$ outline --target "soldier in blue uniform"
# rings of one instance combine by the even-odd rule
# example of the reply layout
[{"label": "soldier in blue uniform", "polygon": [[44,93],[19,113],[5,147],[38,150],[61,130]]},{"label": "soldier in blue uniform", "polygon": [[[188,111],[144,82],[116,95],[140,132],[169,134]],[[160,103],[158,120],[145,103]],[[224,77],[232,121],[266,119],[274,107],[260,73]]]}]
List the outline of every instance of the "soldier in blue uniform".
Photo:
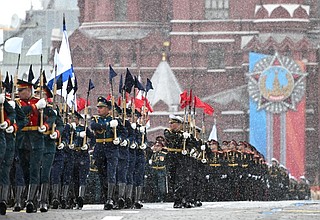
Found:
[{"label": "soldier in blue uniform", "polygon": [[119,124],[118,120],[114,119],[111,114],[111,111],[113,111],[111,102],[100,96],[97,101],[98,116],[94,116],[91,121],[91,129],[95,132],[96,144],[94,151],[94,159],[100,175],[102,175],[102,181],[106,180],[107,184],[107,194],[105,197],[106,199],[104,207],[105,210],[109,210],[114,208],[114,192],[116,184],[116,178],[118,162],[119,154],[119,144],[121,144],[127,135],[121,133],[119,128],[117,128]]},{"label": "soldier in blue uniform", "polygon": [[[2,115],[7,117],[3,118],[7,123],[8,127],[4,130],[6,132],[0,131],[2,136],[3,133],[5,136],[6,145],[2,144],[1,145],[2,150],[5,150],[3,158],[0,162],[0,215],[5,215],[6,213],[8,196],[10,185],[10,171],[14,159],[15,149],[15,135],[14,135],[17,130],[22,128],[26,125],[27,121],[26,116],[18,105],[16,105],[16,102],[11,100],[7,102],[1,103],[2,101],[0,99],[0,103],[8,109],[4,109],[6,114]],[[15,122],[9,126],[11,116],[15,118]],[[14,112],[15,110],[15,114],[10,113],[10,106]],[[9,103],[10,105],[9,109],[8,107]],[[1,99],[4,97],[0,97]]]},{"label": "soldier in blue uniform", "polygon": [[16,138],[18,147],[19,157],[21,161],[21,166],[23,170],[25,182],[28,184],[28,191],[26,207],[26,212],[31,213],[36,210],[35,197],[37,190],[38,185],[40,181],[40,171],[41,163],[43,158],[44,142],[44,137],[43,133],[51,128],[52,125],[55,120],[56,116],[53,110],[48,109],[42,116],[41,111],[46,108],[46,103],[45,99],[39,99],[34,97],[32,93],[32,84],[21,80],[18,83],[18,92],[19,98],[18,102],[21,106],[22,109],[27,116],[29,120],[28,124],[23,128],[21,132],[18,131]]},{"label": "soldier in blue uniform", "polygon": [[[76,209],[82,209],[84,200],[86,185],[86,181],[89,174],[90,166],[90,157],[88,152],[90,145],[93,145],[94,141],[94,136],[92,132],[82,124],[81,125],[79,120],[84,119],[78,112],[74,112],[73,121],[76,125],[75,130],[73,138],[74,142],[73,141],[74,147],[74,174],[73,178],[75,187],[74,191],[78,193],[76,200]],[[91,142],[89,145],[89,141]]]}]

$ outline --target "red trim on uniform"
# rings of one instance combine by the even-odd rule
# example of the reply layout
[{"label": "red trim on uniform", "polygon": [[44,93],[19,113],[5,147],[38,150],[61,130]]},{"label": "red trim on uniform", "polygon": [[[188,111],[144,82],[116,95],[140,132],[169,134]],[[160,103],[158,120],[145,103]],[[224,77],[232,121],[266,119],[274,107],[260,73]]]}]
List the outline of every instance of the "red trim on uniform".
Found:
[{"label": "red trim on uniform", "polygon": [[46,131],[48,131],[50,127],[49,126],[47,123],[44,123],[45,128],[46,126]]},{"label": "red trim on uniform", "polygon": [[56,130],[57,134],[57,139],[60,138],[60,134],[59,130]]},{"label": "red trim on uniform", "polygon": [[18,126],[15,122],[12,126],[14,127],[14,131],[15,133],[18,129]]}]

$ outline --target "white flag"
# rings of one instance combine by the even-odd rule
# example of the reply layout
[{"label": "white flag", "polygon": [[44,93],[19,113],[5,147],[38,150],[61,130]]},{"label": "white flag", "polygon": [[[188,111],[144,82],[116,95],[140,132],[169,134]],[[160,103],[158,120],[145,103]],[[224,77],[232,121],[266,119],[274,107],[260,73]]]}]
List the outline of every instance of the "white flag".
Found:
[{"label": "white flag", "polygon": [[26,55],[26,56],[33,55],[41,55],[42,53],[42,39],[39,40],[30,47]]},{"label": "white flag", "polygon": [[14,37],[12,38],[11,38],[5,41],[4,48],[5,51],[10,53],[14,53],[21,54],[21,51],[23,38],[18,37]]},{"label": "white flag", "polygon": [[218,141],[217,138],[217,132],[216,123],[214,122],[211,133],[210,134],[208,140],[214,140]]}]

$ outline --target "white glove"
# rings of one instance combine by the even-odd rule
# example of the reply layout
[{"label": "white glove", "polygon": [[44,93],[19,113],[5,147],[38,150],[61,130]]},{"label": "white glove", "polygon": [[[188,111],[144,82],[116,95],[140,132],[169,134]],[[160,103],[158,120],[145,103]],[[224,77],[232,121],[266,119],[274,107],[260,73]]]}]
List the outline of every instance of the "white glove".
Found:
[{"label": "white glove", "polygon": [[42,133],[46,131],[47,129],[45,125],[40,126],[42,127],[38,127],[38,132]]},{"label": "white glove", "polygon": [[145,126],[141,126],[139,129],[140,132],[143,133],[145,132]]},{"label": "white glove", "polygon": [[8,102],[11,106],[14,110],[15,108],[15,101],[8,101]]},{"label": "white glove", "polygon": [[192,156],[194,154],[195,150],[193,147],[190,152],[190,156]]},{"label": "white glove", "polygon": [[113,128],[118,126],[118,121],[114,119],[110,121],[110,127],[112,127]]},{"label": "white glove", "polygon": [[149,161],[149,165],[152,165],[152,160],[150,159]]},{"label": "white glove", "polygon": [[127,140],[125,140],[121,142],[120,145],[121,146],[127,146],[128,143]]},{"label": "white glove", "polygon": [[64,143],[60,143],[57,147],[60,151],[62,149],[66,146],[65,145]]},{"label": "white glove", "polygon": [[5,101],[5,95],[6,94],[2,93],[0,95],[0,104],[3,104]]},{"label": "white glove", "polygon": [[183,132],[183,136],[185,140],[186,139],[190,137],[190,133],[187,132]]},{"label": "white glove", "polygon": [[206,146],[205,145],[201,145],[201,150],[204,151],[206,150]]},{"label": "white glove", "polygon": [[75,146],[74,144],[70,144],[69,147],[69,149],[73,150]]},{"label": "white glove", "polygon": [[13,133],[14,131],[14,127],[13,126],[9,126],[6,130],[7,133]]},{"label": "white glove", "polygon": [[115,145],[119,145],[120,144],[120,140],[121,139],[117,138],[113,140],[113,144]]},{"label": "white glove", "polygon": [[57,110],[53,109],[53,111],[55,114],[56,116],[57,114]]},{"label": "white glove", "polygon": [[50,138],[53,139],[57,139],[58,135],[56,131],[54,132],[51,134],[50,133]]},{"label": "white glove", "polygon": [[41,99],[35,104],[37,108],[37,109],[41,109],[45,108],[47,103],[46,102],[44,98]]},{"label": "white glove", "polygon": [[75,122],[71,122],[71,126],[73,130],[76,130],[76,123]]},{"label": "white glove", "polygon": [[142,144],[138,147],[141,147],[139,148],[143,150],[146,149],[147,145],[145,144],[146,143]]},{"label": "white glove", "polygon": [[210,177],[211,176],[207,175],[205,177],[208,181]]},{"label": "white glove", "polygon": [[5,121],[4,122],[0,124],[0,129],[4,129],[3,130],[7,128],[8,127],[8,123],[9,122]]},{"label": "white glove", "polygon": [[137,147],[136,143],[132,143],[130,146],[131,149],[135,149]]},{"label": "white glove", "polygon": [[80,133],[79,131],[79,135],[82,139],[83,138],[86,136],[86,132],[85,131],[81,131]]},{"label": "white glove", "polygon": [[136,123],[131,123],[131,125],[132,129],[136,129],[137,125],[136,127]]},{"label": "white glove", "polygon": [[88,150],[88,146],[89,145],[85,144],[81,147],[81,150],[86,151],[84,150]]}]

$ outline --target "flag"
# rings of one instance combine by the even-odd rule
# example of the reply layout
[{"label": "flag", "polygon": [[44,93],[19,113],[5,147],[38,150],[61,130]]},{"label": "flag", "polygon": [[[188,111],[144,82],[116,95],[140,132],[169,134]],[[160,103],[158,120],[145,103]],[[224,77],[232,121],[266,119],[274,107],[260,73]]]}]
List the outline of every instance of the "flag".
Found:
[{"label": "flag", "polygon": [[218,141],[217,134],[216,120],[214,123],[208,139],[209,140],[214,140]]},{"label": "flag", "polygon": [[8,70],[6,73],[6,77],[4,81],[3,85],[5,88],[7,93],[11,93],[12,89],[12,82],[10,82]]},{"label": "flag", "polygon": [[42,55],[42,39],[39,40],[30,47],[26,54],[26,56],[33,55]]},{"label": "flag", "polygon": [[67,83],[67,94],[69,94],[73,88],[72,81],[71,82],[71,78],[70,75]]},{"label": "flag", "polygon": [[127,69],[126,75],[125,77],[124,88],[126,91],[126,92],[130,94],[133,86],[134,86],[135,81],[130,72],[128,68]]},{"label": "flag", "polygon": [[188,93],[185,89],[180,95],[180,105],[182,109],[186,107],[189,103],[189,100]]},{"label": "flag", "polygon": [[79,112],[84,109],[86,104],[86,100],[83,98],[77,98],[76,102],[77,106],[77,111]]},{"label": "flag", "polygon": [[77,92],[78,88],[77,79],[75,75],[74,80],[74,84],[73,91],[74,89],[73,94],[75,94]]},{"label": "flag", "polygon": [[194,96],[194,107],[197,108],[205,108],[205,104],[200,100],[201,99],[196,96]]},{"label": "flag", "polygon": [[117,74],[111,66],[110,64],[109,66],[109,80],[110,84],[112,84],[112,80],[116,75],[117,77]]},{"label": "flag", "polygon": [[32,63],[29,68],[28,81],[28,82],[32,83],[32,82],[34,78],[34,74],[32,68]]},{"label": "flag", "polygon": [[123,88],[123,80],[122,75],[121,73],[119,84],[119,94],[122,94]]},{"label": "flag", "polygon": [[137,88],[142,91],[145,91],[145,89],[141,83],[135,75],[134,80],[135,85],[134,83],[135,88]]},{"label": "flag", "polygon": [[149,100],[147,99],[143,96],[142,95],[141,99],[139,98],[135,98],[134,103],[136,108],[138,109],[142,109],[144,105],[144,102],[146,102],[146,107],[148,110],[148,111],[152,113],[153,111],[153,109],[151,105],[150,104]]},{"label": "flag", "polygon": [[146,88],[146,92],[147,92],[151,89],[153,89],[152,82],[147,78]]},{"label": "flag", "polygon": [[205,107],[204,108],[204,113],[209,115],[212,116],[214,112],[214,108],[208,104],[204,102],[203,103]]},{"label": "flag", "polygon": [[[72,61],[71,56],[66,27],[65,16],[63,16],[63,35],[60,47],[59,53],[58,53],[56,58],[57,70],[56,79],[58,83],[59,79],[62,83],[62,87],[61,91],[56,92],[63,96],[66,101],[67,99],[67,103],[70,108],[73,106],[72,101],[76,99],[75,98],[76,94],[72,93],[65,91],[68,91],[68,85],[69,77],[73,85],[74,84],[75,76],[73,69]],[[51,78],[48,83],[48,87],[52,90],[53,87],[54,77]],[[70,88],[70,82],[69,84],[69,90]],[[57,83],[57,87],[58,89],[58,85]]]},{"label": "flag", "polygon": [[89,79],[89,81],[88,92],[92,90],[94,87],[95,89],[95,87],[91,79]]},{"label": "flag", "polygon": [[56,81],[57,89],[57,90],[61,90],[63,86],[62,78],[62,74],[61,74]]},{"label": "flag", "polygon": [[4,46],[4,50],[7,52],[12,53],[21,54],[21,51],[23,38],[17,37],[13,37],[5,41]]}]

